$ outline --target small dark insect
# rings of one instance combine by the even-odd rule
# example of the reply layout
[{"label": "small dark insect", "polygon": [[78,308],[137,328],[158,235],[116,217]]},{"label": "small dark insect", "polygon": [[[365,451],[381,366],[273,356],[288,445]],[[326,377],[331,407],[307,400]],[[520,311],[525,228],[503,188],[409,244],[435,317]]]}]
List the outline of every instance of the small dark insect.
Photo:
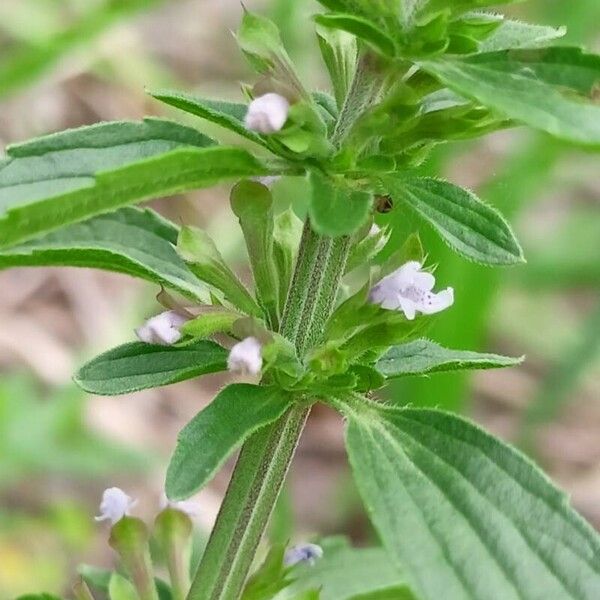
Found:
[{"label": "small dark insect", "polygon": [[375,206],[378,213],[385,214],[391,212],[394,206],[393,199],[389,196],[376,196],[375,201]]}]

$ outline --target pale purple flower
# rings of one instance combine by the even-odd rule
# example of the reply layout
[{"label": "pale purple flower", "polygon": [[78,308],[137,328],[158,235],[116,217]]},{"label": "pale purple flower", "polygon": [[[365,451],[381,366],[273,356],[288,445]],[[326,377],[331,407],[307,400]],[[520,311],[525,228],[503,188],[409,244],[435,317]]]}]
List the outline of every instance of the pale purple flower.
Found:
[{"label": "pale purple flower", "polygon": [[310,566],[314,565],[315,561],[323,556],[323,550],[319,545],[308,543],[291,547],[285,552],[284,559],[284,564],[287,566],[292,566],[302,562],[307,562]]},{"label": "pale purple flower", "polygon": [[100,505],[100,515],[95,517],[95,521],[102,521],[109,520],[113,526],[124,517],[129,515],[132,508],[137,504],[137,500],[133,499],[122,490],[116,487],[112,487],[104,491]]},{"label": "pale purple flower", "polygon": [[261,345],[258,339],[252,337],[248,337],[236,344],[231,348],[227,363],[228,369],[232,372],[254,375],[258,375],[262,368],[262,364]]},{"label": "pale purple flower", "polygon": [[422,270],[422,264],[416,261],[411,261],[406,263],[398,269],[378,282],[372,289],[369,296],[370,302],[379,305],[385,309],[402,311],[408,320],[413,320],[417,312],[428,315],[443,311],[454,303],[454,290],[450,287],[436,293],[432,292],[435,282],[435,277],[430,273]]},{"label": "pale purple flower", "polygon": [[137,337],[142,341],[150,344],[171,345],[177,342],[181,339],[182,335],[180,331],[180,327],[187,322],[188,318],[174,311],[170,310],[159,314],[149,319],[140,327],[135,330]]},{"label": "pale purple flower", "polygon": [[247,128],[262,134],[270,134],[281,130],[287,121],[290,105],[288,100],[284,97],[275,93],[268,93],[255,99],[250,103],[245,119],[245,124]]}]

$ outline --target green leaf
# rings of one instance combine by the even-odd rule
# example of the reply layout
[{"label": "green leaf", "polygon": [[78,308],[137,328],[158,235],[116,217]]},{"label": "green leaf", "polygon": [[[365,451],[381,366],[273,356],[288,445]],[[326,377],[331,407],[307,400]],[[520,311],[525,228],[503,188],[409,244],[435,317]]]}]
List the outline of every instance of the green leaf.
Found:
[{"label": "green leaf", "polygon": [[273,198],[269,188],[262,184],[254,181],[246,180],[237,184],[232,190],[230,199],[233,212],[238,217],[245,239],[255,284],[257,298],[268,316],[273,329],[277,331],[279,319],[279,295],[277,275],[273,254],[274,244],[274,221]]},{"label": "green leaf", "polygon": [[475,100],[506,117],[546,132],[560,139],[583,145],[600,146],[600,106],[594,102],[594,91],[600,79],[600,57],[583,53],[579,48],[551,47],[538,49],[510,50],[473,55],[461,58],[443,58],[420,62],[423,68],[459,94]]},{"label": "green leaf", "polygon": [[90,217],[145,200],[212,185],[222,180],[247,176],[268,174],[268,169],[244,149],[215,146],[213,141],[195,130],[172,122],[147,118],[144,122],[123,122],[105,123],[68,131],[44,137],[8,148],[8,158],[0,161],[0,246],[6,246]]},{"label": "green leaf", "polygon": [[494,354],[487,354],[468,351],[446,349],[427,339],[419,339],[412,342],[391,348],[376,364],[377,370],[387,378],[393,378],[405,376],[447,371],[500,368],[513,366],[522,362],[523,358],[512,358]]},{"label": "green leaf", "polygon": [[200,98],[178,91],[158,90],[149,92],[152,97],[169,105],[223,127],[258,144],[265,146],[265,141],[256,133],[246,128],[244,120],[248,108],[246,104]]},{"label": "green leaf", "polygon": [[168,469],[166,483],[166,493],[171,500],[179,500],[189,497],[206,484],[213,476],[227,458],[255,431],[279,418],[290,405],[291,400],[283,391],[276,388],[243,384],[233,384],[221,391],[209,406],[201,411],[180,433],[175,451]]},{"label": "green leaf", "polygon": [[408,206],[429,223],[452,249],[469,259],[488,265],[510,265],[524,261],[521,248],[510,227],[500,213],[477,198],[473,193],[445,181],[431,178],[398,178],[386,177],[383,181],[394,201]]},{"label": "green leaf", "polygon": [[312,192],[310,199],[309,212],[312,226],[320,234],[332,237],[338,237],[351,234],[358,229],[365,223],[369,215],[372,200],[370,194],[363,192],[347,189],[342,182],[337,182],[316,171],[311,171],[309,176]]},{"label": "green leaf", "polygon": [[557,28],[527,23],[515,20],[507,19],[503,19],[501,25],[489,36],[479,44],[479,52],[491,52],[508,49],[527,48],[534,48],[547,45],[551,41],[561,38],[566,34],[566,27],[561,27]]},{"label": "green leaf", "polygon": [[76,374],[75,381],[81,388],[90,393],[109,396],[122,394],[171,384],[226,369],[227,351],[216,343],[205,340],[182,346],[163,346],[134,342],[117,347],[102,354],[85,364]]},{"label": "green leaf", "polygon": [[394,57],[396,52],[394,40],[387,35],[375,22],[363,17],[350,14],[344,14],[334,13],[332,14],[321,14],[315,15],[314,20],[323,27],[333,29],[341,30],[351,34],[357,37],[371,46],[385,56]]},{"label": "green leaf", "polygon": [[263,318],[263,314],[261,309],[245,287],[225,262],[209,235],[203,230],[192,227],[183,227],[180,232],[177,247],[178,253],[186,262],[194,274],[200,279],[223,293],[227,301],[247,314]]},{"label": "green leaf", "polygon": [[347,420],[346,443],[358,486],[370,516],[390,554],[405,571],[412,588],[421,600],[488,600],[491,596],[505,600],[552,598],[590,600],[597,598],[600,587],[600,537],[569,505],[567,498],[524,456],[465,420],[442,411],[423,409],[393,409],[358,398],[342,407]]},{"label": "green leaf", "polygon": [[337,107],[341,109],[349,89],[355,72],[358,48],[355,37],[346,32],[317,25],[316,29],[317,37],[322,57],[330,75],[336,101]]},{"label": "green leaf", "polygon": [[[352,548],[344,538],[334,537],[318,542],[323,550],[323,556],[312,565],[300,563],[293,568],[290,574],[295,580],[294,584],[276,599],[285,600],[300,590],[313,587],[321,589],[321,600],[354,600],[355,596],[384,590],[404,588],[403,594],[407,592],[403,585],[404,579],[400,571],[382,548]],[[412,595],[398,595],[396,600],[414,600]]]},{"label": "green leaf", "polygon": [[192,299],[206,299],[207,291],[174,250],[174,245],[177,240],[178,228],[153,211],[127,207],[117,211],[96,217],[81,223],[75,224],[0,252],[0,269],[16,266],[68,266],[104,269],[124,273],[150,281],[175,290]]}]

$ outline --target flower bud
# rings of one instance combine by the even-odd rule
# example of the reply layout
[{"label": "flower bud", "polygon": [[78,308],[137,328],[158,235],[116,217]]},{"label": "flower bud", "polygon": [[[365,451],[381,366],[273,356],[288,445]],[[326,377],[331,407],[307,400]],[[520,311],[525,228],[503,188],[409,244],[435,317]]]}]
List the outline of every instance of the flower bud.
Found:
[{"label": "flower bud", "polygon": [[312,566],[316,560],[322,557],[323,551],[321,547],[315,544],[302,544],[289,548],[284,555],[284,564],[287,566],[292,566],[302,562],[306,562]]},{"label": "flower bud", "polygon": [[174,311],[166,311],[149,319],[142,326],[135,330],[135,332],[140,341],[151,344],[168,345],[172,345],[181,339],[182,335],[179,329],[189,319]]},{"label": "flower bud", "polygon": [[137,504],[137,500],[134,500],[118,487],[109,488],[104,491],[100,505],[100,515],[95,517],[95,521],[102,521],[109,520],[113,526],[124,517],[129,515],[132,508]]},{"label": "flower bud", "polygon": [[227,363],[228,369],[232,372],[254,375],[258,375],[261,371],[262,365],[261,345],[258,339],[254,337],[247,337],[242,341],[234,345],[230,352]]},{"label": "flower bud", "polygon": [[245,119],[245,124],[248,129],[264,134],[270,134],[281,130],[287,121],[290,106],[288,100],[284,97],[275,93],[268,93],[255,99],[250,104]]}]

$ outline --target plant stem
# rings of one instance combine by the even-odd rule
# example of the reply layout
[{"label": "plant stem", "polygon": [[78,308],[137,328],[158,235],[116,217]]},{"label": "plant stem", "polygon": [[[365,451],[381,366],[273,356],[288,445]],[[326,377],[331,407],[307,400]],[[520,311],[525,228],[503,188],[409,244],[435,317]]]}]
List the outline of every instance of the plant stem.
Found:
[{"label": "plant stem", "polygon": [[[188,596],[188,600],[236,600],[240,594],[255,553],[282,486],[310,410],[310,405],[296,404],[277,422],[260,430],[243,446],[228,489],[207,547]],[[349,250],[349,241],[344,238],[337,239],[325,238],[316,234],[306,222],[290,294],[283,317],[281,332],[295,344],[300,356],[317,343],[332,309]]]},{"label": "plant stem", "polygon": [[[206,549],[186,600],[238,600],[257,548],[277,499],[311,408],[310,404],[295,404],[277,422],[260,430],[244,444]],[[304,358],[309,350],[319,344],[327,320],[331,314],[351,246],[350,238],[329,238],[316,234],[306,220],[289,295],[282,319],[280,333],[294,343],[299,358]],[[384,81],[370,55],[365,55],[359,61],[353,84],[340,115],[332,140],[335,144],[340,144],[356,119],[380,93]]]}]

